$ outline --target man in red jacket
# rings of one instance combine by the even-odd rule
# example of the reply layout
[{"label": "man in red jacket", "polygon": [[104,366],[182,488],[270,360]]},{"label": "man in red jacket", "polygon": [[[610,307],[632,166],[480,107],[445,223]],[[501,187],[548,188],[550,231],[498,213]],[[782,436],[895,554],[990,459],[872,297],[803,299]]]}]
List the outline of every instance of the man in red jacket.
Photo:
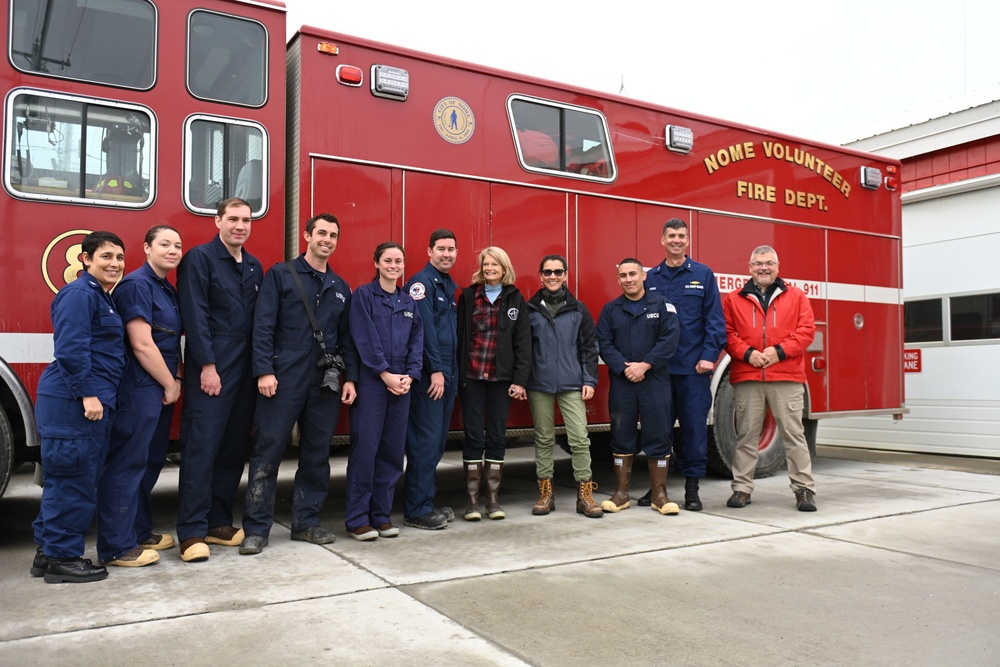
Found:
[{"label": "man in red jacket", "polygon": [[732,495],[727,502],[728,507],[741,508],[750,503],[758,451],[757,447],[768,406],[772,412],[784,442],[789,477],[799,511],[815,511],[815,486],[811,471],[811,461],[802,421],[804,404],[805,352],[814,337],[815,327],[812,309],[804,292],[778,278],[778,255],[771,246],[761,245],[753,251],[749,265],[751,277],[742,288],[727,295],[723,303],[727,332],[726,349],[731,358],[730,381],[733,386],[736,417],[737,442],[732,465],[733,474]]}]

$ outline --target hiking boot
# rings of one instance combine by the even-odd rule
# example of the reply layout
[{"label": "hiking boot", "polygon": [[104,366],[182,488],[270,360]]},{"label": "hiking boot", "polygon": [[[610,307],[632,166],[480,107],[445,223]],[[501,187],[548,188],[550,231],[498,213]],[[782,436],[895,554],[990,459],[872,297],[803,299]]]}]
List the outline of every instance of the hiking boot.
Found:
[{"label": "hiking boot", "polygon": [[593,491],[597,489],[598,485],[591,480],[583,480],[578,483],[578,490],[576,508],[577,513],[582,514],[589,518],[602,518],[604,513],[600,506],[593,499]]},{"label": "hiking boot", "polygon": [[728,508],[742,508],[751,503],[751,495],[748,493],[738,491],[734,491],[733,493],[726,503]]},{"label": "hiking boot", "polygon": [[815,496],[814,492],[808,489],[799,488],[794,491],[798,511],[805,512],[813,512],[817,510],[817,507],[815,503]]},{"label": "hiking boot", "polygon": [[546,515],[555,509],[554,496],[554,492],[551,478],[537,479],[540,496],[532,508],[532,515]]}]

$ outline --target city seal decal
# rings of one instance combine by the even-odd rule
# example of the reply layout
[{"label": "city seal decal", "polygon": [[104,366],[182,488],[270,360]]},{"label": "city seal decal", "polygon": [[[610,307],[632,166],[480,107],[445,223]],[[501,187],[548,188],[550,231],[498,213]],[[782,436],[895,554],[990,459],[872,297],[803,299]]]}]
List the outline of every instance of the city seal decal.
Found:
[{"label": "city seal decal", "polygon": [[456,97],[444,97],[436,104],[433,114],[434,125],[439,135],[445,140],[453,144],[463,144],[471,138],[475,130],[475,118],[470,106],[461,99]]}]

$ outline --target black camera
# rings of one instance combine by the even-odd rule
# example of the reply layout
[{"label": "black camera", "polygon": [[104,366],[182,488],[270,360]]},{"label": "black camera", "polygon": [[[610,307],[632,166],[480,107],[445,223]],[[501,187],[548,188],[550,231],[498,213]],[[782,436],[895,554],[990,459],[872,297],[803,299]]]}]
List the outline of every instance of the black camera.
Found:
[{"label": "black camera", "polygon": [[327,393],[339,395],[341,390],[341,372],[345,367],[342,356],[325,353],[320,358],[317,363],[317,367],[325,370],[321,384],[321,393]]}]

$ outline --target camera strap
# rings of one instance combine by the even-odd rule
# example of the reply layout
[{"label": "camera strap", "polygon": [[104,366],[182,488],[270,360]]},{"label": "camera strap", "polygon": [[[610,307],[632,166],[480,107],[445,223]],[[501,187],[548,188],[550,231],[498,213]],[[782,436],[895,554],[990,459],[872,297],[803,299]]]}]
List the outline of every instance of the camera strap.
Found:
[{"label": "camera strap", "polygon": [[297,270],[297,267],[294,261],[289,261],[285,263],[297,287],[303,302],[308,317],[313,328],[313,334],[318,343],[323,353],[327,353],[323,334],[320,328],[311,303]]}]

